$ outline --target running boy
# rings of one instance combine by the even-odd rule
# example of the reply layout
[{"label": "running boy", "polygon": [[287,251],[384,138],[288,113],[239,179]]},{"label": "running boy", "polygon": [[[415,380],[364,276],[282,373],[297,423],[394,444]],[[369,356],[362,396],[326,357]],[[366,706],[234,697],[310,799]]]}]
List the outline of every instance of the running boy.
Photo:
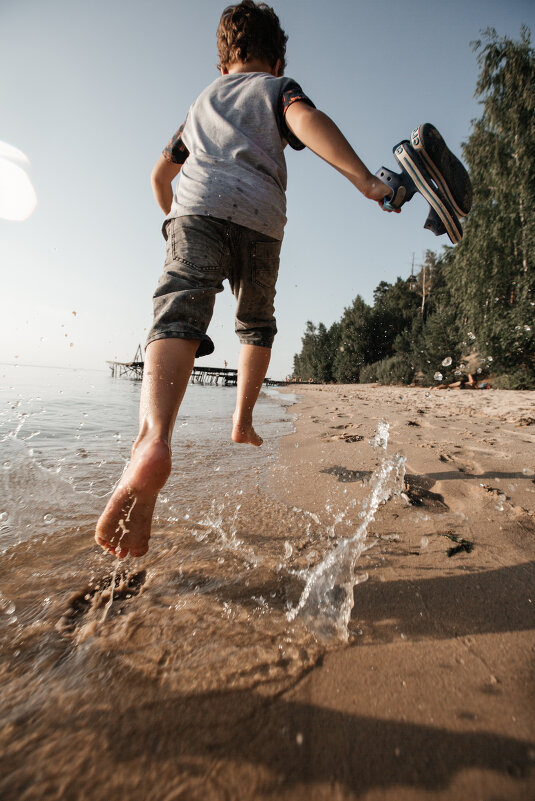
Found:
[{"label": "running boy", "polygon": [[[168,245],[165,267],[154,296],[154,324],[148,336],[140,405],[140,428],[128,466],[98,522],[95,538],[102,548],[120,557],[143,555],[147,552],[155,501],[171,470],[171,438],[176,416],[189,381],[195,357],[209,354],[215,349],[207,333],[216,294],[223,290],[222,281],[227,278],[237,301],[235,329],[242,344],[238,364],[237,400],[232,429],[233,442],[261,445],[262,439],[253,428],[253,410],[267,370],[276,328],[273,303],[285,217],[286,164],[283,151],[286,144],[297,150],[308,147],[340,172],[367,198],[381,203],[392,191],[368,171],[332,120],[316,108],[296,82],[284,77],[286,37],[272,8],[245,0],[223,11],[217,34],[221,76],[202,92],[189,111],[185,123],[173,137],[155,166],[151,177],[154,194],[166,217],[163,230]],[[171,182],[181,173],[174,196]]]}]

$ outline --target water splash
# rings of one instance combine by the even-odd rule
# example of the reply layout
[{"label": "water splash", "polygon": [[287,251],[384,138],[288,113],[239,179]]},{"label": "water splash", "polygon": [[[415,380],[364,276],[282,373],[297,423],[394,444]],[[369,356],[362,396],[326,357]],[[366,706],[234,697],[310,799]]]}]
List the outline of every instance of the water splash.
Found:
[{"label": "water splash", "polygon": [[388,423],[384,422],[379,424],[373,445],[380,452],[380,461],[370,480],[371,493],[363,502],[360,514],[362,521],[354,535],[339,542],[310,574],[297,606],[288,613],[288,619],[303,618],[307,625],[323,637],[334,637],[348,641],[348,625],[354,603],[353,589],[356,585],[367,579],[367,574],[357,575],[355,571],[357,561],[363,552],[371,548],[373,543],[366,543],[368,527],[374,519],[378,508],[396,494],[401,494],[405,470],[405,458],[399,454],[388,456],[386,452],[388,441]]},{"label": "water splash", "polygon": [[249,565],[254,567],[258,565],[259,558],[252,547],[248,546],[238,536],[238,520],[241,504],[234,505],[230,498],[230,493],[226,492],[224,496],[224,501],[218,502],[212,498],[211,508],[206,515],[198,524],[204,528],[199,532],[196,528],[193,533],[198,541],[203,541],[213,533],[217,538],[217,550],[222,549],[238,553]]}]

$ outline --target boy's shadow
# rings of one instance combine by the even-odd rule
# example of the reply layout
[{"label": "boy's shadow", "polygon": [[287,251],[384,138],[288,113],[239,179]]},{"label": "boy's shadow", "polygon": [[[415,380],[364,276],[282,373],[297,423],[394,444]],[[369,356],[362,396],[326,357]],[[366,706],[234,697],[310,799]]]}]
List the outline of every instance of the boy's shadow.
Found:
[{"label": "boy's shadow", "polygon": [[[516,778],[526,777],[535,762],[534,745],[524,740],[480,731],[457,733],[433,726],[382,719],[326,708],[280,696],[275,697],[250,689],[178,694],[140,674],[139,681],[145,700],[133,706],[111,687],[102,688],[110,702],[91,712],[82,712],[78,725],[100,733],[103,756],[117,764],[134,764],[150,755],[151,772],[136,778],[139,790],[154,781],[154,772],[163,780],[170,771],[189,774],[194,765],[213,763],[234,765],[227,779],[224,768],[218,777],[221,782],[237,780],[236,771],[243,767],[245,777],[255,778],[254,766],[267,768],[278,791],[301,785],[337,783],[356,795],[397,786],[438,792],[451,784],[458,773],[469,770],[488,770]],[[535,588],[535,561],[495,570],[417,581],[369,582],[356,588],[355,619],[374,628],[373,645],[399,637],[399,627],[409,637],[431,640],[473,634],[524,631],[535,627],[534,611],[529,602]],[[136,682],[136,671],[130,670],[126,680]],[[358,662],[358,648],[367,648],[365,639],[354,651]],[[58,716],[57,727],[65,725]]]},{"label": "boy's shadow", "polygon": [[[398,637],[400,629],[409,639],[441,639],[461,636],[531,630],[535,628],[535,608],[530,601],[535,595],[535,561],[486,571],[474,571],[468,574],[444,576],[421,580],[400,580],[389,582],[370,581],[355,590],[355,604],[352,617],[373,632],[373,643],[389,642]],[[383,626],[384,620],[396,621]]]},{"label": "boy's shadow", "polygon": [[[251,766],[262,766],[270,771],[275,789],[281,791],[302,783],[306,785],[337,783],[359,796],[373,790],[399,786],[439,791],[454,781],[456,774],[466,770],[483,769],[518,778],[526,776],[533,761],[533,746],[524,740],[483,732],[455,733],[431,726],[378,719],[279,698],[267,698],[251,690],[231,691],[203,694],[177,695],[106,713],[95,711],[93,718],[83,723],[100,732],[107,757],[115,764],[142,764],[149,753],[153,774],[157,772],[165,785],[165,775],[192,771],[201,759],[213,763],[231,763],[244,768],[245,777],[251,777]],[[137,777],[139,791],[144,781],[154,788],[154,777]],[[228,779],[239,780],[234,766]],[[225,770],[217,778],[225,784]]]}]

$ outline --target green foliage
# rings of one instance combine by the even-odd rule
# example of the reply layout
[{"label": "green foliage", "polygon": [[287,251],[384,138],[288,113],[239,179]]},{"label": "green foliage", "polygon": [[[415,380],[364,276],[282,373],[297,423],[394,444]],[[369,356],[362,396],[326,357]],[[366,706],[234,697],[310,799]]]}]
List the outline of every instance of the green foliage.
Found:
[{"label": "green foliage", "polygon": [[360,368],[369,361],[369,354],[371,342],[371,334],[370,325],[371,309],[358,295],[353,302],[352,306],[345,309],[340,324],[340,344],[333,361],[333,377],[339,383],[353,383],[359,381]]},{"label": "green foliage", "polygon": [[467,360],[493,373],[493,385],[511,388],[535,388],[535,53],[531,45],[529,29],[522,28],[520,41],[500,37],[490,28],[474,46],[480,70],[476,91],[482,106],[481,118],[472,122],[472,131],[463,148],[474,190],[473,205],[465,224],[462,242],[454,248],[446,247],[439,256],[428,249],[418,275],[406,280],[398,278],[395,285],[382,281],[374,292],[373,306],[367,305],[359,295],[344,312],[340,321],[328,329],[308,323],[301,353],[295,356],[295,376],[318,381],[404,383],[411,382],[417,372],[427,384],[436,383],[435,375],[441,373],[441,381],[452,382],[468,369]]},{"label": "green foliage", "polygon": [[459,342],[460,338],[456,320],[456,310],[450,305],[440,305],[433,314],[428,317],[421,329],[420,336],[416,339],[413,349],[413,359],[417,370],[422,373],[424,381],[427,385],[438,382],[450,383],[457,379],[456,373],[461,362],[462,350]]},{"label": "green foliage", "polygon": [[485,41],[473,43],[481,70],[475,93],[482,98],[483,113],[481,118],[473,123],[473,131],[463,149],[474,187],[473,206],[465,226],[465,235],[447,265],[447,280],[463,332],[473,332],[476,346],[483,356],[493,358],[493,367],[499,371],[524,370],[535,379],[535,342],[533,321],[535,309],[535,54],[530,45],[529,31],[523,28],[520,43],[506,38],[500,39],[492,28],[485,32]]},{"label": "green foliage", "polygon": [[525,370],[519,368],[518,370],[503,374],[494,379],[492,383],[492,386],[499,389],[514,390],[520,390],[533,389],[534,385],[533,378],[528,375]]},{"label": "green foliage", "polygon": [[294,356],[294,375],[298,380],[305,381],[311,380],[315,382],[327,383],[333,380],[332,366],[333,360],[333,351],[338,347],[340,323],[334,323],[328,331],[322,322],[317,327],[309,320],[302,341],[302,348],[301,353]]},{"label": "green foliage", "polygon": [[365,366],[361,371],[360,376],[360,383],[372,383],[376,382],[387,385],[394,384],[410,384],[413,380],[415,371],[411,360],[404,352]]}]

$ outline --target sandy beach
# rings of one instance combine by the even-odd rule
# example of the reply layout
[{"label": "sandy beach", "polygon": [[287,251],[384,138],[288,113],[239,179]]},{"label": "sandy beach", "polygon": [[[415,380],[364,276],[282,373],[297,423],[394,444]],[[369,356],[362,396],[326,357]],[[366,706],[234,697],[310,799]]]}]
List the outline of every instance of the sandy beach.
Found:
[{"label": "sandy beach", "polygon": [[366,446],[380,419],[390,421],[390,447],[406,455],[405,494],[380,508],[368,536],[378,544],[363,556],[369,579],[356,587],[348,647],[333,650],[284,700],[294,710],[304,737],[291,770],[298,785],[280,794],[285,798],[303,798],[428,799],[535,799],[535,688],[533,670],[535,646],[535,392],[431,391],[425,389],[360,386],[302,387],[295,434],[283,440],[282,457],[292,481],[278,485],[279,496],[312,510],[320,509],[337,481],[359,500],[366,491],[366,478],[374,467],[372,450]]},{"label": "sandy beach", "polygon": [[[276,454],[246,492],[219,499],[198,523],[161,512],[148,556],[117,569],[92,546],[90,525],[62,529],[38,547],[30,542],[13,549],[0,572],[4,597],[15,599],[20,626],[4,629],[0,677],[6,691],[0,736],[0,793],[6,801],[128,799],[132,801],[236,801],[365,799],[369,801],[529,801],[535,797],[535,609],[535,392],[431,391],[425,388],[354,386],[296,386],[294,432],[280,439]],[[358,531],[353,609],[337,636],[318,636],[320,617],[288,619],[299,607],[306,578]],[[388,459],[401,471],[402,484],[373,510],[373,488]],[[166,503],[179,507],[179,482]],[[377,440],[377,430],[388,430],[388,443]]]}]

